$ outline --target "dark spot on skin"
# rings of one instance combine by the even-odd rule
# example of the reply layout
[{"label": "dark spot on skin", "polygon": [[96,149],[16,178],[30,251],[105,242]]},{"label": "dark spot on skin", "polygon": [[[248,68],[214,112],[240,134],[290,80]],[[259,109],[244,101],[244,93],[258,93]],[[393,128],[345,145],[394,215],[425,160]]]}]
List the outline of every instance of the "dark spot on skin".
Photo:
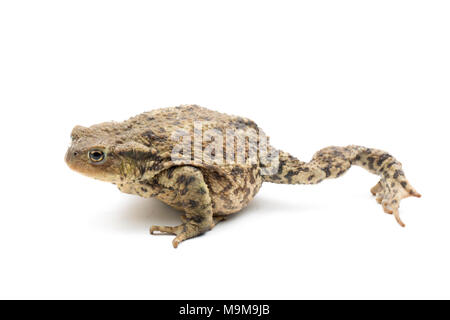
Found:
[{"label": "dark spot on skin", "polygon": [[331,170],[330,172],[331,166],[329,163],[328,166],[324,168],[321,169],[326,173],[326,177],[329,177],[331,174]]},{"label": "dark spot on skin", "polygon": [[204,219],[204,217],[202,216],[194,216],[193,218],[192,216],[192,221],[194,221],[196,223],[201,223]]},{"label": "dark spot on skin", "polygon": [[279,163],[278,174],[282,174],[283,170],[283,167],[286,165],[286,161],[284,160],[280,160]]},{"label": "dark spot on skin", "polygon": [[167,178],[170,179],[171,179],[173,175],[173,171],[178,167],[170,167],[167,171]]},{"label": "dark spot on skin", "polygon": [[167,137],[155,134],[152,130],[149,130],[144,133],[143,134],[144,137],[148,138],[149,142],[150,141],[164,142],[167,141]]},{"label": "dark spot on skin", "polygon": [[198,190],[198,193],[202,195],[206,194],[206,190],[202,187],[201,186]]},{"label": "dark spot on skin", "polygon": [[392,204],[396,204],[398,201],[394,199],[392,202]]},{"label": "dark spot on skin", "polygon": [[222,192],[228,192],[232,187],[233,186],[229,183],[223,188]]},{"label": "dark spot on skin", "polygon": [[407,182],[405,181],[403,181],[400,183],[403,188],[406,188],[407,184]]},{"label": "dark spot on skin", "polygon": [[235,167],[231,170],[231,174],[234,175],[234,176],[243,174],[243,169],[240,167]]},{"label": "dark spot on skin", "polygon": [[314,177],[314,175],[310,175],[308,178],[308,181],[311,181]]},{"label": "dark spot on skin", "polygon": [[151,168],[152,171],[159,171],[163,169],[163,164],[161,163],[155,163]]},{"label": "dark spot on skin", "polygon": [[355,160],[359,161],[361,159],[360,155],[357,155],[355,158]]},{"label": "dark spot on skin", "polygon": [[284,176],[288,181],[290,184],[292,180],[292,177],[296,175],[296,174],[293,170],[289,170],[287,174]]},{"label": "dark spot on skin", "polygon": [[186,180],[186,176],[182,175],[181,175],[177,178],[176,183],[180,184],[182,183]]},{"label": "dark spot on skin", "polygon": [[148,192],[148,189],[147,189],[143,187],[141,187],[141,190],[144,192]]},{"label": "dark spot on skin", "polygon": [[189,176],[185,181],[185,186],[187,186],[196,180],[197,179],[193,176]]},{"label": "dark spot on skin", "polygon": [[391,184],[391,188],[392,188],[396,185],[395,184],[393,181]]},{"label": "dark spot on skin", "polygon": [[381,166],[383,162],[387,159],[391,157],[392,156],[386,153],[385,153],[381,155],[377,162],[377,165],[380,166]]},{"label": "dark spot on skin", "polygon": [[400,176],[403,176],[404,174],[402,170],[396,170],[394,174],[393,178],[396,179]]},{"label": "dark spot on skin", "polygon": [[369,169],[374,170],[374,166],[373,165],[375,160],[376,159],[372,157],[368,157],[367,159],[369,162]]},{"label": "dark spot on skin", "polygon": [[237,129],[241,129],[252,128],[256,130],[257,128],[256,124],[253,121],[245,119],[240,118],[235,121],[234,125]]},{"label": "dark spot on skin", "polygon": [[392,162],[388,164],[387,167],[388,168],[392,167],[392,164],[393,166],[395,162]]},{"label": "dark spot on skin", "polygon": [[194,208],[198,206],[198,202],[194,200],[189,200],[189,206],[192,208]]}]

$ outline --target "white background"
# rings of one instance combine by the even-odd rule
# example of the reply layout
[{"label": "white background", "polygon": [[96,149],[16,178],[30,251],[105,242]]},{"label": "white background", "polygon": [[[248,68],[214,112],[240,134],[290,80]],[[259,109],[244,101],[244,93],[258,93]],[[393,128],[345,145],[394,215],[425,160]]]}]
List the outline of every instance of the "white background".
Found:
[{"label": "white background", "polygon": [[[0,5],[0,105],[1,111],[0,298],[254,298],[450,298],[450,245],[448,114],[450,99],[450,4],[444,1],[86,1],[2,1]],[[150,236],[148,230],[152,224],[178,224],[179,213],[157,201],[120,193],[114,186],[84,177],[68,169],[63,160],[72,126],[123,119],[151,109],[192,103],[254,119],[271,137],[272,144],[306,161],[319,149],[329,145],[358,144],[388,150],[403,163],[407,177],[424,197],[404,200],[400,211],[407,228],[398,227],[393,217],[385,214],[368,191],[378,178],[360,168],[352,168],[344,177],[314,186],[265,185],[249,207],[205,235],[182,243],[176,251],[171,245],[172,236]]]}]

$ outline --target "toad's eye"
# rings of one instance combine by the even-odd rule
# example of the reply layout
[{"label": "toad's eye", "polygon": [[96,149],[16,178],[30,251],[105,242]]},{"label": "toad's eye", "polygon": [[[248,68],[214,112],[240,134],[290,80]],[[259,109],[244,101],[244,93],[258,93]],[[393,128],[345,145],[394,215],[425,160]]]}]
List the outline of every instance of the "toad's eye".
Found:
[{"label": "toad's eye", "polygon": [[102,162],[105,158],[105,154],[103,151],[97,150],[90,150],[88,156],[89,154],[89,158],[92,162],[97,163]]}]

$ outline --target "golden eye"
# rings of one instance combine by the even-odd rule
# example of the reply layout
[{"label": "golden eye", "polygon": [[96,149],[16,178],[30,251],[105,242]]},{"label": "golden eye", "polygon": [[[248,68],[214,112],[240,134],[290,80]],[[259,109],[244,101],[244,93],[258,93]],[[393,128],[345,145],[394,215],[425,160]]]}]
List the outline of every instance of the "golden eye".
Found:
[{"label": "golden eye", "polygon": [[105,158],[105,154],[103,151],[99,150],[91,150],[93,151],[89,151],[89,158],[92,162],[97,163],[102,162]]}]

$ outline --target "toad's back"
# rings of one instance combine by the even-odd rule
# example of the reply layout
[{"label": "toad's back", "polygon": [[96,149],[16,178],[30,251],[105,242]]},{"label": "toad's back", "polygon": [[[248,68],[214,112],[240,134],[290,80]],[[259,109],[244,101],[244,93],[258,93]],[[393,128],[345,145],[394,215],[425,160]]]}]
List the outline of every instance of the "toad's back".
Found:
[{"label": "toad's back", "polygon": [[[194,134],[203,134],[199,132],[193,132],[200,129],[204,134],[207,130],[216,129],[224,138],[228,132],[232,132],[235,136],[257,134],[258,126],[252,121],[245,118],[229,115],[193,105],[160,109],[144,113],[128,120],[134,129],[142,126],[142,130],[146,130],[148,138],[148,128],[152,129],[151,136],[152,144],[157,150],[168,149],[172,150],[178,142],[169,138],[177,131],[182,130],[185,134],[189,134],[195,139]],[[214,213],[219,214],[229,214],[239,211],[251,201],[261,187],[263,181],[259,171],[259,165],[257,160],[252,163],[247,162],[241,163],[223,161],[222,163],[213,162],[213,159],[204,159],[210,155],[205,152],[202,163],[192,163],[191,165],[200,169],[208,186]],[[172,196],[171,192],[164,192],[157,196],[161,200],[175,207],[171,202]],[[202,140],[203,150],[212,141]],[[224,155],[227,147],[225,137],[223,143]],[[246,145],[247,152],[248,152],[248,145]]]}]

